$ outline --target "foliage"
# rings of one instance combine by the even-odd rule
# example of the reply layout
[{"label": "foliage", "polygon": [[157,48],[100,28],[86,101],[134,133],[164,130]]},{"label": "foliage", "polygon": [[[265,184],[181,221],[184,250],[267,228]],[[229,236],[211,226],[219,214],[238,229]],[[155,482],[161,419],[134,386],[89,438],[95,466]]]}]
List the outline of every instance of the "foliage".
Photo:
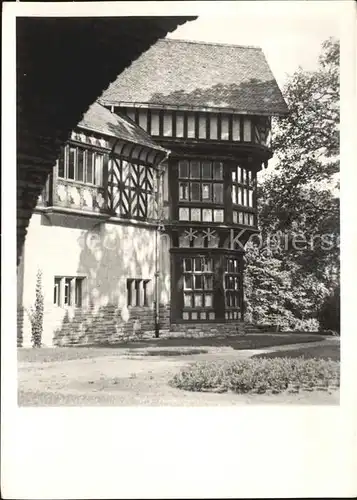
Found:
[{"label": "foliage", "polygon": [[330,360],[310,359],[301,358],[292,359],[288,358],[279,358],[275,359],[261,358],[240,360],[232,362],[203,362],[193,364],[177,373],[170,382],[171,385],[180,389],[191,391],[206,391],[221,392],[232,391],[236,393],[263,393],[270,391],[277,393],[290,389],[296,391],[303,389],[311,390],[315,388],[325,389],[339,386],[339,363]]},{"label": "foliage", "polygon": [[41,347],[42,343],[43,325],[44,299],[42,288],[42,272],[39,270],[36,277],[35,302],[30,311],[31,333],[32,333],[31,338],[33,347]]},{"label": "foliage", "polygon": [[258,191],[258,201],[259,221],[262,238],[258,243],[254,237],[246,246],[245,305],[247,319],[257,323],[269,323],[277,325],[282,329],[296,329],[318,328],[319,312],[325,299],[336,286],[339,280],[339,200],[336,194],[336,175],[339,169],[339,43],[331,39],[324,42],[317,70],[308,72],[300,68],[289,80],[284,90],[284,95],[290,110],[288,117],[275,122],[273,147],[277,160],[276,168],[262,182]]},{"label": "foliage", "polygon": [[340,286],[338,285],[325,299],[320,309],[318,316],[322,330],[332,330],[333,332],[340,333]]}]

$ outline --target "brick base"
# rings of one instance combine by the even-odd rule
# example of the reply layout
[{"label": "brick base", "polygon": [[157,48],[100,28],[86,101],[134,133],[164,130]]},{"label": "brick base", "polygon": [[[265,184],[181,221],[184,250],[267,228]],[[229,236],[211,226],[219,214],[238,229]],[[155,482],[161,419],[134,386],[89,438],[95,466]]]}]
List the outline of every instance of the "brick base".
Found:
[{"label": "brick base", "polygon": [[246,335],[246,324],[242,321],[231,321],[233,322],[221,323],[189,323],[171,324],[170,333],[174,336],[197,337],[229,336]]},{"label": "brick base", "polygon": [[[46,312],[47,319],[44,326],[54,332],[51,338],[51,345],[44,341],[44,345],[62,346],[81,345],[101,345],[121,343],[126,341],[145,340],[155,338],[155,312],[153,308],[145,307],[129,307],[127,318],[115,305],[109,305],[98,309],[78,310],[66,313],[59,325],[57,319],[52,315],[50,310]],[[159,338],[170,338],[185,337],[192,338],[222,336],[236,336],[245,334],[245,323],[241,321],[226,323],[192,323],[170,324],[170,305],[160,305],[159,314]],[[24,309],[19,307],[17,317],[17,344],[20,348],[23,344]]]}]

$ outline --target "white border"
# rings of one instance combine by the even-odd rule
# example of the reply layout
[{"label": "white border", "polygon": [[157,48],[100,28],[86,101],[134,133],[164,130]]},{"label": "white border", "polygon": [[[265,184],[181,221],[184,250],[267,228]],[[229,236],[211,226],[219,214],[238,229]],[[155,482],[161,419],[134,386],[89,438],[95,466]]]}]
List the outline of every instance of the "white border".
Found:
[{"label": "white border", "polygon": [[258,16],[271,16],[273,11],[278,16],[281,2],[113,2],[67,3],[3,3],[3,26],[2,163],[3,167],[2,216],[2,265],[2,390],[1,489],[4,498],[142,498],[255,497],[259,498],[352,496],[357,493],[356,477],[356,396],[355,392],[356,338],[355,313],[357,240],[355,211],[356,152],[355,139],[356,123],[355,2],[289,2],[292,15],[298,15],[300,9],[309,8],[316,13],[321,9],[335,9],[343,27],[341,34],[341,75],[342,79],[341,130],[342,240],[342,374],[341,405],[337,407],[248,407],[207,409],[139,408],[106,409],[68,408],[17,409],[16,404],[16,255],[15,232],[16,225],[15,72],[15,17],[21,15],[53,16],[170,15],[200,14],[216,16],[232,15],[242,8],[254,9]]}]

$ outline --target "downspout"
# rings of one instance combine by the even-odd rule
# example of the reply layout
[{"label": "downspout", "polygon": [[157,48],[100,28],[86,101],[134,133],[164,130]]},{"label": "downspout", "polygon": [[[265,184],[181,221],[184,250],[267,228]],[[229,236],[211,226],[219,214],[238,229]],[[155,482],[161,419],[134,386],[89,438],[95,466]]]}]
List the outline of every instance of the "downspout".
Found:
[{"label": "downspout", "polygon": [[[160,303],[160,263],[159,265],[160,253],[159,247],[160,241],[160,235],[164,228],[161,219],[160,214],[162,207],[160,203],[161,175],[162,176],[164,172],[164,168],[162,168],[162,164],[168,159],[169,153],[167,153],[163,159],[159,162],[156,168],[156,177],[157,187],[155,195],[156,200],[156,214],[157,224],[155,232],[155,288],[154,297],[155,319],[155,337],[159,339],[160,331],[160,315],[159,311]],[[164,196],[161,196],[162,201]]]}]

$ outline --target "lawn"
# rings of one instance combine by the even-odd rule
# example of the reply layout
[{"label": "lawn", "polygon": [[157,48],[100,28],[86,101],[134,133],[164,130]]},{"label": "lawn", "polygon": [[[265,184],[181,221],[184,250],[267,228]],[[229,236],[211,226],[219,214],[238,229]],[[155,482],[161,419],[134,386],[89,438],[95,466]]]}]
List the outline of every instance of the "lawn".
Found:
[{"label": "lawn", "polygon": [[310,346],[306,346],[287,351],[270,352],[268,353],[258,354],[251,356],[254,358],[283,358],[288,356],[290,358],[297,358],[302,357],[306,359],[310,359],[315,358],[328,360],[330,359],[334,361],[340,361],[340,346],[338,342],[333,344],[324,345],[318,346],[314,345]]},{"label": "lawn", "polygon": [[136,350],[141,351],[153,348],[203,348],[230,348],[234,350],[257,349],[274,346],[288,345],[292,344],[321,341],[321,336],[309,334],[249,334],[243,337],[219,337],[191,338],[185,337],[179,338],[153,339],[149,341],[123,342],[119,344],[115,344],[102,346],[85,346],[63,347],[34,349],[30,348],[22,348],[18,349],[18,362],[51,362],[71,360],[95,358],[97,357],[122,355],[121,351],[130,349],[133,353]]}]

